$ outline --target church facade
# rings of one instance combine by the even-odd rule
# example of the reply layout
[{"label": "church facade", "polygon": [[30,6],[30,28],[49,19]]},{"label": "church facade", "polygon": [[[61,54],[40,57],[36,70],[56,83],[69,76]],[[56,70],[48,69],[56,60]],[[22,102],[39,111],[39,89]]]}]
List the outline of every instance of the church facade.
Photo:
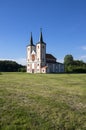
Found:
[{"label": "church facade", "polygon": [[46,51],[46,44],[43,40],[42,32],[41,30],[40,35],[39,41],[35,46],[33,43],[32,33],[31,32],[30,42],[28,46],[27,47],[27,73],[60,73],[64,72],[64,64],[57,62],[56,58],[51,54],[47,54]]}]

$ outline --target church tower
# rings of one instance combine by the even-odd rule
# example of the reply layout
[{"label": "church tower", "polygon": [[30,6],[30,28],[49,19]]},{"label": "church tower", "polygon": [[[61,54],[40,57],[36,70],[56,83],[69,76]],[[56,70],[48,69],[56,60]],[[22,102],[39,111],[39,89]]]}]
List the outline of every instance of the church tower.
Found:
[{"label": "church tower", "polygon": [[39,42],[35,45],[34,46],[33,41],[32,32],[30,38],[30,42],[28,46],[27,47],[27,73],[60,73],[64,72],[64,64],[57,62],[55,57],[51,54],[46,54],[46,44],[43,40],[42,29],[40,29],[40,33]]},{"label": "church tower", "polygon": [[42,31],[42,29],[40,29],[40,36],[39,41],[36,45],[36,51],[37,65],[37,72],[38,70],[40,74],[42,71],[42,66],[43,68],[46,64],[46,44],[43,40]]},{"label": "church tower", "polygon": [[34,44],[33,43],[32,33],[31,32],[30,42],[28,46],[27,47],[27,72],[30,73],[34,73],[34,65],[35,67],[34,62],[36,58],[36,54],[35,56],[36,52],[36,48]]}]

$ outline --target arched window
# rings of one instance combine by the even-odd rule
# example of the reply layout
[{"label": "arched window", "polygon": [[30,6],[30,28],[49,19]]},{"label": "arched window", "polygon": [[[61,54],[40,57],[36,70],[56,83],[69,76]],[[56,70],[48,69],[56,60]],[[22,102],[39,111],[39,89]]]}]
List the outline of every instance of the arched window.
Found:
[{"label": "arched window", "polygon": [[44,73],[44,68],[43,71]]},{"label": "arched window", "polygon": [[32,61],[36,60],[35,59],[35,55],[32,55]]}]

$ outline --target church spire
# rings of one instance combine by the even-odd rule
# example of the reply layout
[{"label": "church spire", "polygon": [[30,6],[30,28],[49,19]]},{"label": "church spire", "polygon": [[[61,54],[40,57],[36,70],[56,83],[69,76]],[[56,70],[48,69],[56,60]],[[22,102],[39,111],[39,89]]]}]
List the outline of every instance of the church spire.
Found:
[{"label": "church spire", "polygon": [[40,37],[39,42],[42,43],[43,43],[43,39],[42,32],[42,28],[40,28]]},{"label": "church spire", "polygon": [[33,42],[32,32],[31,31],[30,43],[29,45],[32,46],[34,45]]}]

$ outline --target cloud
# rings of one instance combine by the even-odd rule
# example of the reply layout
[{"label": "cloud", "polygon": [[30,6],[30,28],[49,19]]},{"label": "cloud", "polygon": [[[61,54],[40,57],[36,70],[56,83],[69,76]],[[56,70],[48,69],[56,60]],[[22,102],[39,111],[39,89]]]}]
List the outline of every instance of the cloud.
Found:
[{"label": "cloud", "polygon": [[14,60],[16,61],[16,62],[23,65],[26,65],[26,59],[24,58],[19,58]]},{"label": "cloud", "polygon": [[84,50],[86,50],[86,46],[84,46],[80,47]]},{"label": "cloud", "polygon": [[57,59],[57,62],[63,63],[65,61],[62,59]]},{"label": "cloud", "polygon": [[19,64],[26,65],[26,59],[25,58],[21,58],[11,59],[4,59],[0,58],[0,60],[8,60],[15,61]]},{"label": "cloud", "polygon": [[84,55],[79,58],[79,59],[84,61],[85,63],[86,61],[86,55]]}]

